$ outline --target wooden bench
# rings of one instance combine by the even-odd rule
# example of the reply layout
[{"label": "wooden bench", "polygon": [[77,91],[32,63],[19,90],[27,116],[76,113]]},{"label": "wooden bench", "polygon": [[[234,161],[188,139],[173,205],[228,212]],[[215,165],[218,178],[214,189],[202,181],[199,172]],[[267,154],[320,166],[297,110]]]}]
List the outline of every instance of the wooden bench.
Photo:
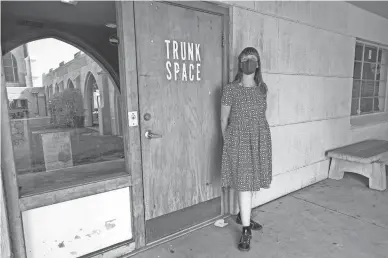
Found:
[{"label": "wooden bench", "polygon": [[351,172],[359,174],[369,178],[369,188],[382,191],[386,189],[387,182],[386,181],[386,169],[385,165],[388,165],[388,141],[378,140],[367,140],[361,142],[331,150],[327,152],[327,156],[331,158],[331,162],[329,172],[329,178],[332,179],[339,180],[343,178],[344,172]]}]

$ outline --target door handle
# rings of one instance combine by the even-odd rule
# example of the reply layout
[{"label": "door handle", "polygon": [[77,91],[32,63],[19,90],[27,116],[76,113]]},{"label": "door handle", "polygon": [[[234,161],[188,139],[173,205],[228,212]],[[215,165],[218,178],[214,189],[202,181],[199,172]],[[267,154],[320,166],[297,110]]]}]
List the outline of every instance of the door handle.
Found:
[{"label": "door handle", "polygon": [[163,135],[153,133],[149,130],[148,129],[145,133],[145,137],[148,139],[157,138],[161,138],[162,136]]}]

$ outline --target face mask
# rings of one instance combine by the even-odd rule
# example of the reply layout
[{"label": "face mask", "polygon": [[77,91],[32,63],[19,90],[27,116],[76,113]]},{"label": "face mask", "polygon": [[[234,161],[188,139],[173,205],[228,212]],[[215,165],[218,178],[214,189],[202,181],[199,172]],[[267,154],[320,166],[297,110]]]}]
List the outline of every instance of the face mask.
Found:
[{"label": "face mask", "polygon": [[248,60],[241,63],[241,67],[244,74],[249,75],[255,72],[257,67],[257,61],[249,59]]}]

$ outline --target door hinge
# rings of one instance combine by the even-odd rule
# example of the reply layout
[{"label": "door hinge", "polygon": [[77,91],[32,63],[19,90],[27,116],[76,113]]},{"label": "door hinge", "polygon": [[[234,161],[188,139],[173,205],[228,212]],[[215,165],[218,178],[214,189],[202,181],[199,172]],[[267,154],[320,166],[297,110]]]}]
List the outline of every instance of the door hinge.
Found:
[{"label": "door hinge", "polygon": [[223,33],[222,32],[221,39],[221,46],[224,47],[225,45],[225,38]]}]

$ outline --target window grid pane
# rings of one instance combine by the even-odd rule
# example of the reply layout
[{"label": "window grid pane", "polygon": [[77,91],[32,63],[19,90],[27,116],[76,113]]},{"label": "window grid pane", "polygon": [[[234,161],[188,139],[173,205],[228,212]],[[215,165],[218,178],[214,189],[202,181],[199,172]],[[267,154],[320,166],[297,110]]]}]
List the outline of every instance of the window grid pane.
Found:
[{"label": "window grid pane", "polygon": [[357,42],[355,50],[354,70],[353,79],[351,110],[351,116],[381,112],[385,112],[386,90],[387,79],[388,50],[378,46],[374,46],[359,42]]},{"label": "window grid pane", "polygon": [[363,44],[357,43],[356,45],[355,56],[355,60],[360,61],[362,60],[363,50]]},{"label": "window grid pane", "polygon": [[381,97],[379,98],[375,98],[374,101],[374,110],[375,114],[377,112],[384,112],[385,108],[385,97],[381,98]]},{"label": "window grid pane", "polygon": [[374,88],[375,82],[373,81],[362,81],[361,88],[361,97],[373,97],[374,95]]},{"label": "window grid pane", "polygon": [[377,47],[368,45],[365,45],[364,56],[364,61],[374,63],[376,62],[377,52]]},{"label": "window grid pane", "polygon": [[351,113],[352,117],[353,115],[357,115],[358,114],[359,104],[360,99],[358,98],[354,98],[352,99],[351,108]]},{"label": "window grid pane", "polygon": [[385,81],[377,81],[375,84],[375,96],[384,97],[386,96],[386,86],[387,82]]},{"label": "window grid pane", "polygon": [[354,65],[354,71],[353,78],[356,79],[361,79],[362,62],[355,62]]},{"label": "window grid pane", "polygon": [[353,82],[352,97],[353,98],[358,98],[360,97],[359,93],[360,95],[361,81],[359,80],[354,80]]},{"label": "window grid pane", "polygon": [[388,64],[388,50],[386,49],[380,49],[379,58],[378,62],[381,64],[386,65]]},{"label": "window grid pane", "polygon": [[366,98],[361,98],[360,105],[360,113],[362,114],[366,114],[373,113],[373,99],[375,98],[368,97]]}]

